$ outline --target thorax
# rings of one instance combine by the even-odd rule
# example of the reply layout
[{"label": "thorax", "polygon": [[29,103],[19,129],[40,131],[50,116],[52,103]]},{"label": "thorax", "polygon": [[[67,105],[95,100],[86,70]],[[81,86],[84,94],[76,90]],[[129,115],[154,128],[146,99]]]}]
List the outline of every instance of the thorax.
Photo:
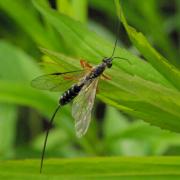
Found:
[{"label": "thorax", "polygon": [[90,73],[86,76],[86,80],[93,79],[98,77],[103,73],[106,68],[106,64],[104,63],[102,63],[94,67]]}]

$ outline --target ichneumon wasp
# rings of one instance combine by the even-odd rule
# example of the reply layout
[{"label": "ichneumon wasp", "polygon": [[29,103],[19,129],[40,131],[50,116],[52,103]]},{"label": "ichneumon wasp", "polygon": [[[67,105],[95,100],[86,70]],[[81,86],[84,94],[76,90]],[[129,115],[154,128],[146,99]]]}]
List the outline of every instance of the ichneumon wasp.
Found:
[{"label": "ichneumon wasp", "polygon": [[[66,90],[62,95],[59,100],[59,104],[52,116],[50,122],[50,127],[52,124],[55,116],[59,109],[73,100],[72,111],[72,115],[75,120],[75,125],[76,133],[77,137],[81,137],[86,133],[90,123],[91,119],[91,113],[93,106],[96,94],[98,82],[100,78],[105,79],[109,79],[109,77],[103,74],[106,68],[111,68],[113,59],[117,59],[117,58],[128,61],[127,59],[120,57],[114,57],[115,50],[117,45],[119,28],[118,26],[117,31],[117,36],[114,45],[113,51],[111,56],[103,58],[101,63],[94,67],[93,67],[85,61],[81,60],[80,62],[83,70],[72,71],[68,72],[57,72],[40,76],[31,81],[31,85],[34,87],[42,90],[59,91]],[[40,174],[42,171],[43,161],[50,128],[48,128],[46,134],[43,148],[42,153],[40,168]],[[83,75],[84,69],[87,72]],[[64,84],[65,80],[67,82]]]}]

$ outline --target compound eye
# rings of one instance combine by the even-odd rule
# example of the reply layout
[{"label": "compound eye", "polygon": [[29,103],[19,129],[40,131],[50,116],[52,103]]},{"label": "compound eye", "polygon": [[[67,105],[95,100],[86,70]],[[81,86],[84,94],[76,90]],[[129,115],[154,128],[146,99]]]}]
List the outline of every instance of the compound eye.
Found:
[{"label": "compound eye", "polygon": [[102,62],[106,62],[107,61],[107,57],[104,57],[102,61]]}]

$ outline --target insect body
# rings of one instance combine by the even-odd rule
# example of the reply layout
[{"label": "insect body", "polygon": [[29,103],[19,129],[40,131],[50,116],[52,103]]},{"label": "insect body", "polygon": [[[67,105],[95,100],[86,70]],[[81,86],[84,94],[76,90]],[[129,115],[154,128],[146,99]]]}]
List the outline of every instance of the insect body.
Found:
[{"label": "insect body", "polygon": [[[59,100],[59,105],[55,111],[50,121],[50,124],[52,124],[55,116],[60,107],[65,105],[72,101],[74,98],[72,110],[72,115],[75,119],[75,123],[76,135],[79,137],[83,136],[87,131],[91,118],[91,113],[93,106],[97,88],[99,77],[102,75],[106,68],[111,68],[113,59],[112,57],[110,58],[105,58],[103,59],[101,64],[98,65],[93,68],[88,64],[84,61],[81,61],[81,65],[85,68],[86,66],[91,70],[83,77],[76,83],[74,84],[67,90],[63,93]],[[52,91],[57,91],[61,90],[63,85],[62,81],[66,80],[70,82],[71,79],[73,79],[72,77],[76,76],[79,71],[70,71],[72,72],[58,73],[54,73],[45,75],[38,77],[32,81],[31,85],[39,89],[51,90]],[[40,170],[40,173],[42,170],[43,162],[46,145],[49,132],[48,128],[46,135],[43,149],[42,154]],[[67,76],[70,74],[74,76],[71,77]]]},{"label": "insect body", "polygon": [[[106,79],[110,79],[103,74],[106,68],[111,68],[113,59],[118,58],[127,60],[128,59],[118,57],[114,57],[113,58],[117,42],[117,37],[116,39],[114,47],[112,54],[109,58],[104,58],[101,63],[93,68],[85,61],[81,61],[81,65],[85,70],[86,68],[90,71],[83,76],[78,76],[83,71],[75,71],[60,73],[54,73],[45,75],[38,77],[31,82],[32,86],[40,89],[54,91],[62,91],[64,88],[65,92],[62,95],[59,100],[59,104],[52,117],[49,124],[52,124],[55,116],[59,109],[73,100],[72,111],[72,115],[75,119],[75,123],[76,135],[79,137],[83,136],[87,131],[89,124],[91,120],[91,113],[93,106],[96,93],[97,85],[98,85],[99,77],[102,76]],[[48,128],[46,135],[42,152],[41,162],[40,169],[40,173],[42,170],[43,162],[47,140],[49,132]],[[66,84],[64,83],[66,79]]]}]

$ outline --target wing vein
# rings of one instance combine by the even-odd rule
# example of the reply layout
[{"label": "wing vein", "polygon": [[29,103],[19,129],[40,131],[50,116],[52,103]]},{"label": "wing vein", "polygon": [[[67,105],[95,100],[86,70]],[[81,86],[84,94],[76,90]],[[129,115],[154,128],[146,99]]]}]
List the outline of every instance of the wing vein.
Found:
[{"label": "wing vein", "polygon": [[91,118],[91,112],[93,107],[96,91],[99,78],[97,78],[92,81],[92,80],[88,82],[87,83],[80,92],[78,96],[76,98],[73,103],[72,112],[72,114],[75,120],[75,127],[77,136],[79,137],[83,136],[86,132],[88,128]]}]

